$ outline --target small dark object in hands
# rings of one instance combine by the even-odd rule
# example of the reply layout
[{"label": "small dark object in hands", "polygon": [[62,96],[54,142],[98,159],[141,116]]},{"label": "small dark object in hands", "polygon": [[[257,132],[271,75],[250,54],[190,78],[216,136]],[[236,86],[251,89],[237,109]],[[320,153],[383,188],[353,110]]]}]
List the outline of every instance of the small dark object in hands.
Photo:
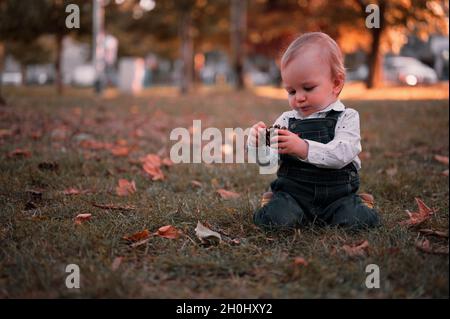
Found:
[{"label": "small dark object in hands", "polygon": [[266,145],[269,146],[272,144],[270,142],[271,132],[272,134],[275,129],[281,129],[286,130],[288,129],[284,126],[280,127],[280,125],[278,124],[275,125],[270,127],[266,129]]}]

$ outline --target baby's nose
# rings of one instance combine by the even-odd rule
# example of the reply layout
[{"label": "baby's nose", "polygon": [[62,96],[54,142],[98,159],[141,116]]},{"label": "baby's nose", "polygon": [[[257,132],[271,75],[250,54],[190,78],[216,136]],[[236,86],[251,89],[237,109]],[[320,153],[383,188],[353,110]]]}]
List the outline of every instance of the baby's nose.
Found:
[{"label": "baby's nose", "polygon": [[306,96],[304,94],[300,93],[296,93],[295,100],[296,98],[296,102],[304,102],[306,100]]}]

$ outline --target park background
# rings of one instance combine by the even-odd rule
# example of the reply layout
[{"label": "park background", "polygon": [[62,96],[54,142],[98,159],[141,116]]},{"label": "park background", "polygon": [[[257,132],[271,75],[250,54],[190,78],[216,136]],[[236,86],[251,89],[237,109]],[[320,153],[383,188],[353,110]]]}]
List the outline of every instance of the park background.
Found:
[{"label": "park background", "polygon": [[[136,298],[448,298],[448,1],[393,0],[389,1],[196,0],[162,1],[141,0],[79,1],[37,0],[0,0],[0,298],[116,297]],[[380,211],[383,227],[352,234],[339,229],[313,228],[283,232],[266,233],[252,225],[252,213],[273,177],[260,175],[255,164],[173,164],[169,159],[171,129],[178,127],[191,128],[193,119],[202,119],[202,127],[246,128],[260,120],[271,124],[280,113],[288,109],[286,94],[280,86],[279,59],[283,49],[299,34],[309,31],[324,31],[337,40],[345,55],[347,82],[341,97],[345,105],[360,112],[363,149],[360,192],[373,197],[373,205]],[[198,221],[221,235],[222,241],[218,245],[203,243],[194,232]],[[78,264],[81,274],[81,289],[68,289],[65,283],[67,264]],[[380,289],[368,289],[365,284],[368,264],[380,266]],[[80,28],[66,28],[67,5],[76,4],[80,10]],[[376,4],[380,13],[380,28],[366,28],[367,5]],[[419,212],[416,219],[408,217],[410,212]],[[230,147],[223,145],[224,156]]]}]

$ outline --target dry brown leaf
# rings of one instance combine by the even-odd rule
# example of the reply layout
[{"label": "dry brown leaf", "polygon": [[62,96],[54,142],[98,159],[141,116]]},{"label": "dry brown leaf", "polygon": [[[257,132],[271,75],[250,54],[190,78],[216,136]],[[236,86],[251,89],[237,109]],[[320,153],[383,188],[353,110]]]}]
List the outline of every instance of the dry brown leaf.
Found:
[{"label": "dry brown leaf", "polygon": [[166,157],[167,158],[162,159],[161,163],[163,166],[170,167],[174,165],[174,163],[170,158]]},{"label": "dry brown leaf", "polygon": [[110,149],[111,154],[117,157],[124,157],[128,156],[131,150],[129,147],[125,146],[115,146]]},{"label": "dry brown leaf", "polygon": [[161,159],[158,155],[154,154],[149,154],[139,160],[143,163],[147,163],[149,166],[160,167],[162,163],[161,164]]},{"label": "dry brown leaf", "polygon": [[425,235],[429,235],[439,237],[446,238],[450,237],[449,236],[448,230],[447,232],[434,230],[430,229],[420,229],[419,232]]},{"label": "dry brown leaf", "polygon": [[130,182],[125,179],[120,179],[119,178],[118,185],[116,188],[116,192],[118,196],[127,196],[136,192],[136,186],[134,180]]},{"label": "dry brown leaf", "polygon": [[373,208],[374,206],[374,198],[371,194],[365,193],[361,193],[359,194],[358,194],[361,199],[365,205],[369,207],[369,208]]},{"label": "dry brown leaf", "polygon": [[416,241],[416,248],[421,251],[426,253],[433,254],[438,254],[447,255],[449,254],[449,250],[448,246],[446,247],[433,247],[428,239],[423,239],[425,240],[420,240]]},{"label": "dry brown leaf", "polygon": [[143,170],[151,177],[153,181],[162,180],[166,179],[163,173],[159,167],[153,165],[148,162],[145,162],[143,165]]},{"label": "dry brown leaf", "polygon": [[162,237],[170,239],[176,239],[180,237],[181,233],[178,229],[171,225],[167,225],[159,228],[157,232],[155,233],[154,234],[160,237]]},{"label": "dry brown leaf", "polygon": [[435,209],[430,209],[423,201],[418,198],[415,198],[418,208],[418,212],[411,212],[408,210],[406,210],[407,214],[408,214],[410,219],[408,220],[403,221],[398,224],[402,225],[411,226],[415,226],[420,224],[427,220],[435,213]]},{"label": "dry brown leaf", "polygon": [[434,159],[437,161],[445,165],[449,165],[449,158],[448,156],[436,155],[435,154]]},{"label": "dry brown leaf", "polygon": [[192,180],[191,183],[192,186],[195,187],[201,188],[202,187],[202,183],[196,180]]},{"label": "dry brown leaf", "polygon": [[306,266],[304,267],[308,266],[308,262],[302,257],[295,257],[294,260],[294,265],[299,266]]},{"label": "dry brown leaf", "polygon": [[365,257],[368,253],[369,248],[369,244],[367,240],[364,240],[364,241],[358,244],[354,245],[343,245],[342,248],[346,253],[348,256],[353,257]]},{"label": "dry brown leaf", "polygon": [[90,220],[92,216],[92,214],[88,213],[81,213],[83,214],[78,214],[75,218],[75,223],[76,225],[80,225],[84,222]]},{"label": "dry brown leaf", "polygon": [[135,233],[129,236],[124,236],[123,239],[128,241],[131,242],[137,242],[149,238],[151,235],[148,229],[145,229],[145,230]]},{"label": "dry brown leaf", "polygon": [[205,226],[204,226],[199,220],[195,229],[196,236],[198,237],[203,244],[219,244],[222,240],[221,235]]},{"label": "dry brown leaf", "polygon": [[229,199],[235,199],[241,196],[237,193],[236,192],[230,191],[223,189],[218,189],[216,192],[224,199],[228,200]]},{"label": "dry brown leaf", "polygon": [[128,210],[135,210],[136,208],[135,206],[131,205],[126,205],[122,206],[113,204],[100,204],[92,203],[93,206],[101,209],[116,210],[123,210],[127,211]]},{"label": "dry brown leaf", "polygon": [[9,152],[7,156],[11,158],[14,157],[23,157],[28,158],[32,156],[31,151],[24,149],[22,149],[18,148],[14,150],[10,152]]}]

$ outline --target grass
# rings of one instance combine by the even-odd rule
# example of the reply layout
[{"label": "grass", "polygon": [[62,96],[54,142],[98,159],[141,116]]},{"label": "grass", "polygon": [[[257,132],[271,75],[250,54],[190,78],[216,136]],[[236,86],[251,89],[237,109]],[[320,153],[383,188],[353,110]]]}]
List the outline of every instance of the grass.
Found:
[{"label": "grass", "polygon": [[[341,229],[315,228],[267,234],[252,225],[252,214],[273,176],[259,175],[257,166],[249,164],[179,164],[164,170],[165,181],[151,181],[135,161],[146,154],[159,152],[168,154],[170,143],[168,136],[172,127],[189,127],[194,119],[202,118],[202,127],[247,127],[260,119],[270,124],[286,107],[286,102],[257,95],[251,92],[207,91],[182,97],[175,94],[147,94],[141,97],[117,96],[98,98],[81,90],[72,90],[62,97],[55,96],[46,88],[6,89],[9,106],[0,108],[0,155],[0,298],[110,297],[133,298],[448,298],[448,255],[425,254],[415,248],[418,230],[400,226],[398,222],[407,218],[405,210],[416,211],[415,197],[419,197],[429,206],[437,209],[437,213],[421,227],[442,230],[448,229],[448,178],[440,173],[449,168],[433,159],[436,154],[448,156],[449,143],[448,100],[344,100],[347,106],[357,109],[360,113],[364,152],[360,191],[373,194],[384,225],[377,229],[348,233]],[[176,240],[154,237],[145,245],[131,248],[120,239],[124,236],[146,229],[153,231],[170,223],[188,235]],[[240,245],[233,246],[226,243],[210,247],[199,246],[194,230],[198,220],[209,223],[212,227],[240,240]],[[83,137],[112,143],[122,138],[135,147],[128,157],[116,157],[106,150],[90,151],[78,147]],[[342,251],[341,246],[368,239],[370,247],[368,257],[351,258]],[[79,265],[81,272],[81,289],[67,289],[65,266],[73,263]],[[366,266],[373,263],[381,268],[381,289],[365,288]],[[119,177],[136,181],[137,192],[127,197],[117,197],[115,190]],[[92,206],[92,202],[134,205],[137,209],[130,211],[103,210]],[[241,193],[240,199],[220,200],[215,191],[219,187]],[[86,212],[93,214],[92,220],[81,225],[74,225],[74,216]],[[18,148],[31,150],[31,157],[9,157],[8,153]],[[62,191],[71,187],[93,191],[75,196],[64,195]],[[39,163],[56,162],[57,170],[39,169]],[[308,262],[308,266],[294,266],[294,257],[304,257]],[[429,237],[433,245],[448,246],[448,240]],[[124,258],[116,271],[110,267],[118,255]],[[29,189],[42,190],[42,198],[31,195]],[[204,185],[200,188],[191,187],[191,180],[198,180]],[[32,200],[36,207],[25,207]]]}]

